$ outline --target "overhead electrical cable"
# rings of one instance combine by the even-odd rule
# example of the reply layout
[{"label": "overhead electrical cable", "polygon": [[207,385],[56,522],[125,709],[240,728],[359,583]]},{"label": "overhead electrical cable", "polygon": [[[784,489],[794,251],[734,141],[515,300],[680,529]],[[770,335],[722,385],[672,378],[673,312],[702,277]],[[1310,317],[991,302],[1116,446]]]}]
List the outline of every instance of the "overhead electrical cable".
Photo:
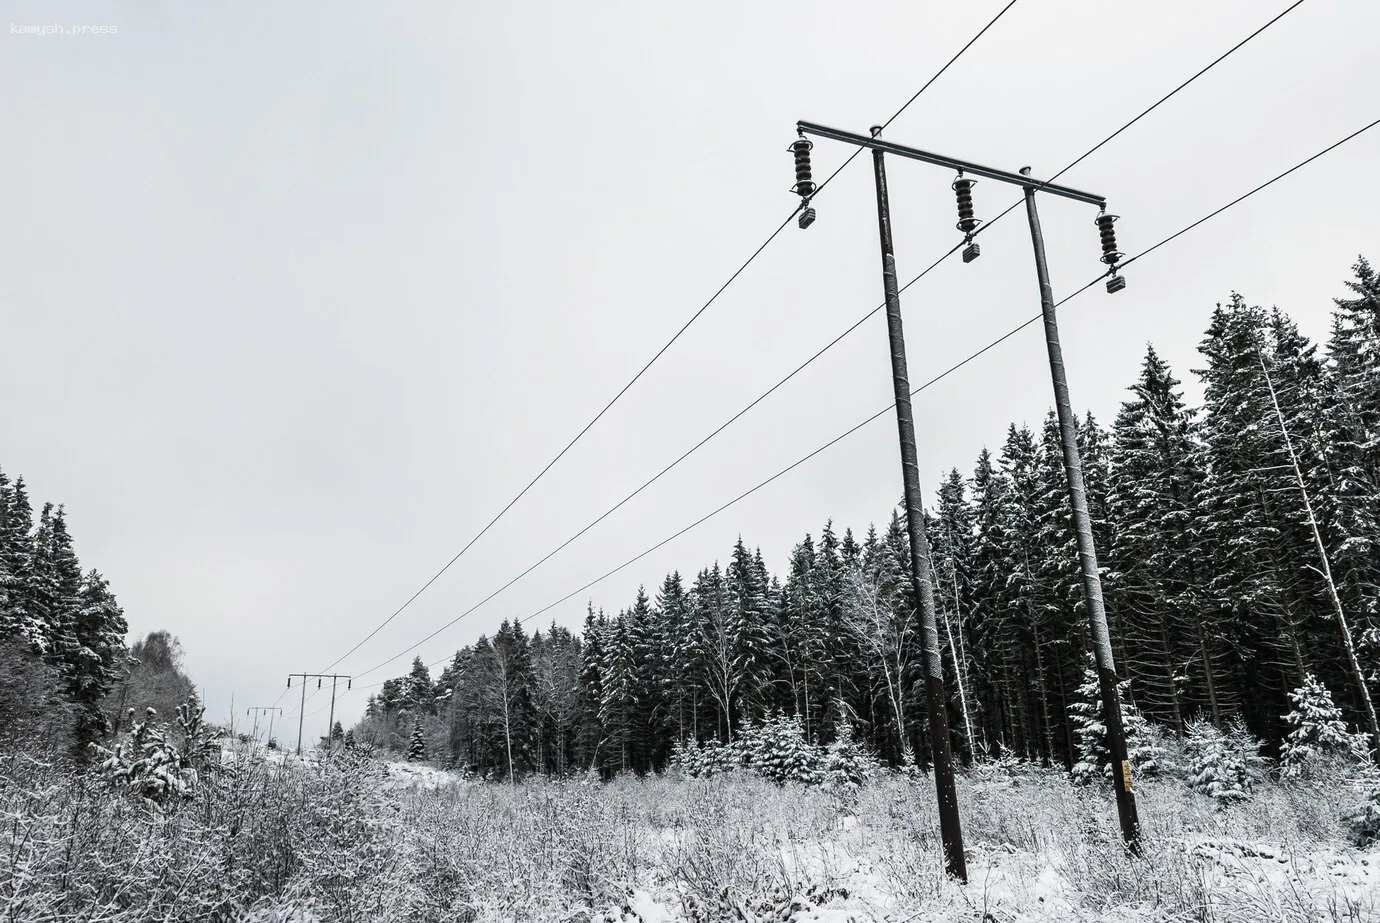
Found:
[{"label": "overhead electrical cable", "polygon": [[[519,624],[526,623],[575,596],[587,590],[743,500],[891,411],[895,406],[894,401],[796,461],[687,526],[565,596],[518,620]],[[1119,269],[1144,257],[1262,191],[1277,182],[1380,124],[1380,119],[1376,119],[1173,233],[1119,264]],[[911,390],[912,397],[925,390],[969,364],[1041,319],[1042,314],[1036,314]],[[1107,276],[1105,271],[1055,304],[1059,307],[1090,289]],[[356,687],[362,689],[380,687],[380,682]],[[450,660],[449,656],[428,665],[432,667]]]},{"label": "overhead electrical cable", "polygon": [[[699,318],[780,234],[804,207],[803,202],[793,210],[711,296],[613,397],[493,518],[407,600],[352,647],[320,672],[326,672],[334,668],[375,636],[405,610],[453,565],[485,534],[584,436]],[[1010,0],[971,38],[914,94],[884,123],[884,127],[892,123],[927,90],[1019,1]],[[854,152],[820,184],[812,195],[816,196],[857,157],[861,149]]]},{"label": "overhead electrical cable", "polygon": [[[374,672],[417,649],[483,606],[564,549],[637,496],[774,393],[880,311],[885,304],[879,304],[860,317],[828,343],[673,461],[551,551],[484,598],[406,649],[356,675],[363,676]],[[1115,130],[1045,181],[1052,182],[1099,150],[1247,44],[1305,1],[1297,1],[1277,14]],[[964,245],[965,241],[955,245],[899,289],[904,292],[948,259]],[[1009,4],[927,83],[920,92],[927,88],[1013,4]],[[1017,201],[972,233],[973,238],[985,231],[1023,203],[1023,199]],[[860,147],[820,185],[820,190],[864,149]],[[918,98],[918,92],[906,105]]]}]

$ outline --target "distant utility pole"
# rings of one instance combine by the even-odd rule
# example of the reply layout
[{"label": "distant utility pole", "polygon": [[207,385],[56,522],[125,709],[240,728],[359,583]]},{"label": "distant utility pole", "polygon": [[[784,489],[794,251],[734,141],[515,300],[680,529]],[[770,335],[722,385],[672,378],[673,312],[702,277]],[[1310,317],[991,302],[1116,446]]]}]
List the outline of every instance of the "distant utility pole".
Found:
[{"label": "distant utility pole", "polygon": [[338,680],[342,678],[347,680],[347,691],[351,686],[351,677],[343,674],[327,674],[293,673],[288,676],[287,687],[291,689],[291,680],[295,677],[300,677],[302,681],[301,703],[299,707],[299,733],[296,753],[300,756],[301,752],[304,715],[306,681],[311,678],[318,678],[318,688],[322,687],[322,681],[327,678],[332,679],[330,711],[330,716],[328,720],[328,741],[330,737],[330,730],[333,726],[334,707]]},{"label": "distant utility pole", "polygon": [[267,713],[269,717],[268,732],[268,739],[273,740],[272,729],[275,713],[280,716],[283,710],[281,707],[251,707],[246,710],[246,715],[253,715],[253,727],[251,735],[256,742],[257,740],[257,728],[260,715]]},{"label": "distant utility pole", "polygon": [[1103,260],[1109,267],[1108,292],[1124,289],[1126,281],[1116,272],[1117,252],[1112,226],[1117,216],[1105,214],[1106,198],[1029,177],[1029,167],[1018,174],[883,141],[876,126],[869,137],[802,121],[797,123],[799,139],[790,146],[795,157],[796,193],[802,197],[800,228],[808,227],[817,217],[809,202],[816,188],[811,179],[807,134],[869,148],[873,153],[888,325],[911,554],[912,576],[920,600],[921,649],[931,736],[935,753],[935,772],[941,831],[948,873],[966,882],[966,865],[954,785],[952,757],[932,582],[930,553],[923,520],[913,424],[883,154],[889,153],[958,171],[952,186],[958,198],[959,228],[967,245],[961,257],[966,264],[978,258],[980,250],[972,238],[981,222],[974,217],[971,174],[1024,188],[1032,236],[1050,365],[1086,599],[1113,762],[1114,785],[1123,837],[1135,850],[1139,829],[1113,660],[1076,437],[1076,423],[1070,403],[1034,193],[1047,192],[1098,206],[1101,210],[1096,222],[1102,237]]}]

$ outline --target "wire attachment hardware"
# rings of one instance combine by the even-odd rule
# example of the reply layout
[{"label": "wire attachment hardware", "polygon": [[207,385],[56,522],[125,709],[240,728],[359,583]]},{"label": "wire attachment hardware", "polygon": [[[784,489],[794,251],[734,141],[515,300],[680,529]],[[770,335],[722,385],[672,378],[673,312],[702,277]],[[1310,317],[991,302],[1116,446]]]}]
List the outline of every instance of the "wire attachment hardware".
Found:
[{"label": "wire attachment hardware", "polygon": [[970,263],[980,255],[980,246],[972,240],[974,233],[983,222],[975,217],[972,190],[977,181],[964,176],[961,170],[951,186],[956,195],[959,219],[955,227],[963,233],[966,245],[962,255],[963,263]]},{"label": "wire attachment hardware", "polygon": [[1112,214],[1108,214],[1103,211],[1096,217],[1095,223],[1099,230],[1102,253],[1100,260],[1108,265],[1110,276],[1105,287],[1109,294],[1123,290],[1126,286],[1126,281],[1117,271],[1117,264],[1125,255],[1118,250],[1114,225],[1119,216]]},{"label": "wire attachment hardware", "polygon": [[794,155],[796,182],[792,188],[793,192],[801,197],[801,210],[798,225],[801,229],[808,228],[816,219],[816,211],[809,203],[816,189],[812,176],[810,153],[814,144],[802,136],[788,148]]}]

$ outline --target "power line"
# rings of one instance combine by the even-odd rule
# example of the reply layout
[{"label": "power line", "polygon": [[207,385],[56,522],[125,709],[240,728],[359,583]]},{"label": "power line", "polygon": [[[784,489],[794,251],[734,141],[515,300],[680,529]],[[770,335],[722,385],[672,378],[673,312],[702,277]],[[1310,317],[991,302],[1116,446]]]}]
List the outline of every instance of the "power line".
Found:
[{"label": "power line", "polygon": [[[895,405],[894,401],[796,461],[687,526],[558,600],[518,620],[519,624],[526,623],[594,586],[743,500],[891,411]],[[1376,119],[1300,162],[1292,166],[1121,263],[1122,268],[1146,256],[1339,147],[1380,124],[1380,119]],[[912,396],[925,390],[972,362],[1041,319],[1042,314],[1036,314],[911,390]],[[1057,302],[1056,308],[1081,295],[1106,277],[1105,272]],[[428,665],[435,666],[448,660],[449,656]],[[356,688],[372,688],[383,684],[376,683]]]},{"label": "power line", "polygon": [[[750,411],[861,326],[885,306],[879,303],[814,354],[677,458],[551,551],[484,598],[406,649],[356,675],[363,676],[374,672],[420,647],[483,606],[581,537],[657,481]],[[1298,0],[1270,19],[1118,128],[1045,181],[1049,184],[1083,161],[1197,80],[1304,2]],[[1014,4],[1012,0],[915,94],[883,127],[889,124],[944,72]],[[946,260],[965,244],[964,240],[946,252],[903,286],[899,291],[904,292]],[[975,231],[972,236],[982,233],[1023,203],[1023,199],[1015,202]],[[820,186],[816,193],[826,185],[864,149],[859,146]]]},{"label": "power line", "polygon": [[[576,435],[563,449],[458,552],[418,590],[360,641],[324,669],[331,670],[370,640],[389,624],[452,566],[536,484],[617,402],[754,261],[779,235],[805,206],[801,202],[728,279]],[[1010,0],[914,94],[883,125],[889,125],[927,90],[994,25],[1019,1]],[[817,196],[859,153],[860,149],[854,152],[820,184],[812,195]]]}]

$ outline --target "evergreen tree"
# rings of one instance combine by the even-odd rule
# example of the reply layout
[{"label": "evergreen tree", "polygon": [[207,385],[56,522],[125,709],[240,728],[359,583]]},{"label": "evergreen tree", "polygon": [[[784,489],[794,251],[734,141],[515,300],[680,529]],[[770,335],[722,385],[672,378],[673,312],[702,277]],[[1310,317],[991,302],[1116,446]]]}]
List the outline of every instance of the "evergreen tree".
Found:
[{"label": "evergreen tree", "polygon": [[45,632],[29,595],[32,587],[34,562],[33,515],[24,480],[21,475],[4,494],[6,509],[0,524],[0,580],[4,581],[0,591],[5,603],[0,610],[0,637],[20,639],[35,650],[42,650]]},{"label": "evergreen tree", "polygon": [[68,626],[73,644],[65,673],[69,697],[79,708],[75,732],[76,744],[84,756],[88,745],[110,729],[101,705],[114,687],[128,656],[124,640],[128,627],[123,611],[110,591],[107,581],[94,569],[82,578],[73,610],[69,612]]},{"label": "evergreen tree", "polygon": [[1297,774],[1305,769],[1308,764],[1327,756],[1357,759],[1363,759],[1369,748],[1365,735],[1350,732],[1340,710],[1335,704],[1330,692],[1312,673],[1305,675],[1303,684],[1289,694],[1294,706],[1285,719],[1291,730],[1284,741],[1281,762],[1286,772]]},{"label": "evergreen tree", "polygon": [[727,592],[730,598],[727,625],[732,651],[732,670],[735,675],[741,707],[739,718],[745,722],[753,720],[760,716],[763,705],[765,680],[769,674],[771,641],[767,628],[768,598],[768,579],[760,557],[749,552],[740,535],[735,545],[727,573]]},{"label": "evergreen tree", "polygon": [[[1078,699],[1071,707],[1079,758],[1072,771],[1073,780],[1084,784],[1098,777],[1109,777],[1112,770],[1099,680],[1092,656],[1088,654],[1082,682],[1077,691]],[[1127,741],[1128,758],[1135,773],[1154,774],[1158,770],[1162,753],[1146,720],[1129,702],[1127,691],[1129,680],[1119,683],[1123,726]]]},{"label": "evergreen tree", "polygon": [[666,726],[675,728],[675,741],[685,741],[691,722],[693,703],[690,652],[688,643],[691,626],[689,600],[679,571],[666,575],[656,600],[657,620],[662,628],[661,643],[655,656],[661,688],[661,696],[667,707]]},{"label": "evergreen tree", "polygon": [[695,668],[704,677],[704,686],[717,711],[717,726],[726,742],[732,742],[735,708],[743,679],[742,668],[745,662],[740,656],[734,629],[733,601],[721,570],[717,562],[712,569],[701,572],[691,590]]},{"label": "evergreen tree", "polygon": [[1192,720],[1186,725],[1185,746],[1188,764],[1185,768],[1185,781],[1190,789],[1210,797],[1219,804],[1224,805],[1248,798],[1254,784],[1264,777],[1265,760],[1259,754],[1261,744],[1237,718],[1224,729],[1201,717]]},{"label": "evergreen tree", "polygon": [[1109,509],[1117,525],[1107,554],[1109,599],[1123,614],[1127,638],[1126,671],[1131,675],[1133,692],[1144,713],[1181,730],[1190,713],[1205,707],[1214,722],[1221,722],[1225,705],[1234,698],[1221,641],[1205,617],[1204,541],[1198,508],[1203,483],[1202,456],[1193,434],[1193,417],[1167,364],[1149,347],[1131,400],[1124,402],[1114,424],[1110,457],[1115,474],[1109,486]]},{"label": "evergreen tree", "polygon": [[406,758],[410,762],[416,762],[424,760],[426,755],[426,742],[425,737],[420,719],[414,721]]},{"label": "evergreen tree", "polygon": [[636,703],[636,674],[635,655],[628,629],[627,613],[620,613],[610,622],[603,639],[602,698],[599,707],[599,715],[612,764],[622,771],[632,768],[630,751],[633,744],[633,713]]},{"label": "evergreen tree", "polygon": [[605,733],[600,715],[604,696],[603,686],[604,654],[603,634],[606,622],[601,610],[598,620],[590,602],[584,624],[581,665],[579,677],[581,697],[580,759],[587,766],[596,766]]},{"label": "evergreen tree", "polygon": [[1210,556],[1209,604],[1226,644],[1239,663],[1243,710],[1248,723],[1263,736],[1278,738],[1280,716],[1287,708],[1287,693],[1307,671],[1304,645],[1307,622],[1316,615],[1316,604],[1303,582],[1307,545],[1300,545],[1291,524],[1301,517],[1296,490],[1284,473],[1288,461],[1275,426],[1260,363],[1268,318],[1262,309],[1249,306],[1236,294],[1228,306],[1217,306],[1201,348],[1208,365],[1198,372],[1206,387],[1201,449],[1205,476],[1200,502],[1205,548]]}]

